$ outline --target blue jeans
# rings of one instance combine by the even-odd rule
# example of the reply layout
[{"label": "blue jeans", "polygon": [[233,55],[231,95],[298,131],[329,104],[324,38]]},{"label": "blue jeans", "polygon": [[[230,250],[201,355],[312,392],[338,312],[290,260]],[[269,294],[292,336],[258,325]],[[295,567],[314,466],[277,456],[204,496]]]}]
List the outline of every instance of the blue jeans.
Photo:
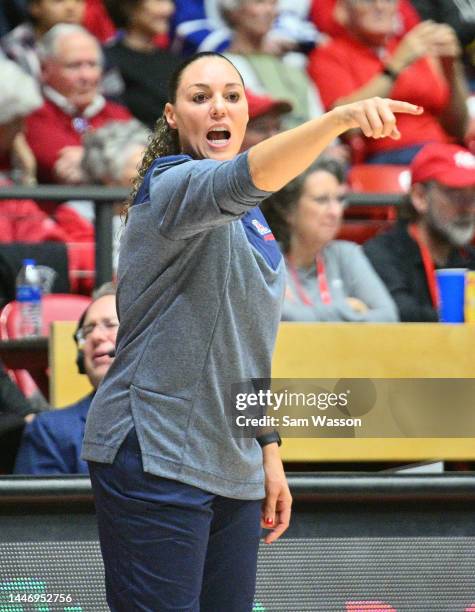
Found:
[{"label": "blue jeans", "polygon": [[155,476],[143,471],[139,444],[133,428],[119,450],[113,464],[89,462],[89,467],[95,500],[101,548],[105,567],[107,601],[112,612],[165,612],[169,611],[196,612],[248,612],[252,611],[256,577],[258,545],[261,533],[260,523],[261,501],[224,498],[184,483]]}]

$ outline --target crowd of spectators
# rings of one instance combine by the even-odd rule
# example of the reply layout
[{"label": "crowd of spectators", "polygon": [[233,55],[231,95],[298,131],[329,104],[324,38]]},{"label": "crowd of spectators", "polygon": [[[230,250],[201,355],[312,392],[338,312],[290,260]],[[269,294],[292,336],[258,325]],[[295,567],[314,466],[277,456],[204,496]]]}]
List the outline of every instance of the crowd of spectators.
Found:
[{"label": "crowd of spectators", "polygon": [[249,2],[245,0],[218,0],[217,4],[231,31],[232,36],[230,45],[225,52],[240,72],[247,87],[258,94],[266,93],[279,98],[290,98],[293,109],[284,119],[284,128],[293,127],[321,114],[323,110],[318,92],[304,69],[287,61],[287,53],[278,56],[267,49],[266,42],[277,14],[277,2]]},{"label": "crowd of spectators", "polygon": [[[448,0],[301,0],[5,0],[0,7],[0,186],[48,184],[130,187],[149,137],[167,101],[167,82],[183,57],[198,51],[222,51],[243,75],[249,106],[249,124],[242,150],[338,105],[372,96],[399,98],[424,107],[423,115],[399,115],[400,139],[367,139],[359,131],[343,142],[334,142],[308,171],[263,204],[263,212],[285,255],[289,278],[282,319],[313,321],[438,321],[438,299],[433,287],[434,268],[459,267],[475,269],[475,252],[472,247],[475,230],[475,77],[475,10],[473,3]],[[393,229],[361,246],[337,238],[345,219],[348,168],[353,164],[396,164],[412,169],[412,183]],[[0,200],[0,241],[88,243],[93,258],[94,238],[92,202],[53,203],[30,200]],[[57,422],[47,414],[28,425],[18,470],[42,463],[32,459],[38,437],[53,436],[50,429]],[[31,408],[18,394],[11,403],[17,437]],[[69,417],[81,420],[88,398],[66,413],[61,427],[66,431]],[[118,203],[114,223],[114,263],[118,258],[120,223]],[[109,294],[98,297],[86,315],[111,302]],[[97,324],[90,337],[100,336],[105,327]],[[62,457],[76,448],[73,441]]]},{"label": "crowd of spectators", "polygon": [[309,71],[318,86],[326,109],[374,96],[389,97],[405,100],[423,107],[423,115],[401,117],[398,125],[402,138],[397,141],[390,139],[364,139],[363,159],[367,163],[394,164],[409,164],[412,158],[423,145],[429,142],[463,142],[468,126],[468,87],[461,61],[462,49],[454,31],[449,25],[436,23],[429,20],[420,22],[400,37],[394,31],[394,22],[398,4],[393,0],[383,2],[342,0],[341,4],[346,32],[312,52],[309,63]]}]

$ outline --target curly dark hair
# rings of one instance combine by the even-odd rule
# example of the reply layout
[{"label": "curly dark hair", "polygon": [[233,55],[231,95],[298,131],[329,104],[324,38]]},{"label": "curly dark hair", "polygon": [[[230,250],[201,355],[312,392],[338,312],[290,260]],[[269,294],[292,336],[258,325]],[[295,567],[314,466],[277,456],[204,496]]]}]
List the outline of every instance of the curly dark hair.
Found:
[{"label": "curly dark hair", "polygon": [[288,220],[288,216],[295,208],[300,198],[307,178],[312,174],[318,171],[324,171],[335,177],[339,184],[345,183],[346,179],[345,167],[338,161],[334,159],[322,156],[318,159],[303,172],[277,192],[274,193],[263,201],[260,207],[276,238],[281,243],[284,254],[288,253],[290,246],[291,229]]},{"label": "curly dark hair", "polygon": [[[171,128],[163,114],[157,121],[142,160],[138,173],[133,182],[133,188],[129,197],[124,206],[122,213],[127,221],[128,211],[134,200],[141,184],[149,168],[156,158],[172,155],[176,155],[181,152],[177,130]],[[184,71],[188,66],[196,61],[206,57],[216,57],[224,59],[234,67],[244,85],[242,77],[231,61],[224,56],[216,52],[201,52],[186,59],[180,64],[172,75],[168,84],[168,93],[167,100],[173,105],[176,101],[176,94]]]}]

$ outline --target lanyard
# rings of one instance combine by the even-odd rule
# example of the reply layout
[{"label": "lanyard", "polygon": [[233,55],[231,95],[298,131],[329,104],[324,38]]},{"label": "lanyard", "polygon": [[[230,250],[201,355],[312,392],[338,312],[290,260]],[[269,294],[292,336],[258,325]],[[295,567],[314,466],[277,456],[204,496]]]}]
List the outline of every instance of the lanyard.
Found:
[{"label": "lanyard", "polygon": [[438,288],[436,281],[434,261],[426,244],[421,239],[418,227],[413,222],[408,227],[410,236],[415,240],[419,248],[424,268],[426,278],[432,303],[434,308],[438,310],[440,303],[440,298]]},{"label": "lanyard", "polygon": [[[329,289],[323,257],[317,255],[315,260],[316,264],[316,280],[320,296],[324,304],[329,305],[332,300]],[[308,306],[313,306],[313,302],[306,291],[304,289],[298,275],[298,272],[290,257],[288,257],[288,266],[298,295],[301,301]]]}]

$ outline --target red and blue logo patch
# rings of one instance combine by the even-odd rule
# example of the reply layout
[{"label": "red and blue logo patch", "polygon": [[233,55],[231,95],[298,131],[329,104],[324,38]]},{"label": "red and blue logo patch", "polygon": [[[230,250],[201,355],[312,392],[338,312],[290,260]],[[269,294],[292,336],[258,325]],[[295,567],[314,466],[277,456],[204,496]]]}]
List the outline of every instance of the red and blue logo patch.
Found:
[{"label": "red and blue logo patch", "polygon": [[263,236],[264,240],[268,241],[271,240],[275,240],[275,238],[272,233],[271,229],[262,224],[259,220],[255,219],[254,218],[251,222],[251,223],[256,229],[261,236]]},{"label": "red and blue logo patch", "polygon": [[241,220],[245,230],[248,240],[252,245],[266,260],[269,265],[275,270],[281,261],[282,256],[272,231],[269,227],[265,218],[259,208],[255,207],[248,212]]}]

